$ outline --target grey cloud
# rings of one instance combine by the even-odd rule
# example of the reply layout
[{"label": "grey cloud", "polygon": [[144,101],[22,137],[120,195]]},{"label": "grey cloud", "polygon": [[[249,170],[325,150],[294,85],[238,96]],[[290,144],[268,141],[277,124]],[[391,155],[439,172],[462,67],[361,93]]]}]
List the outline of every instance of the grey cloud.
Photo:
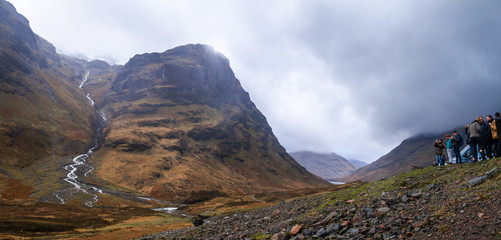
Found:
[{"label": "grey cloud", "polygon": [[501,53],[501,23],[501,2],[493,0],[470,1],[434,0],[411,1],[405,0],[379,1],[351,0],[329,1],[246,1],[110,1],[26,1],[12,0],[13,4],[29,19],[36,32],[53,43],[61,51],[93,57],[110,58],[119,63],[124,63],[135,54],[146,52],[159,52],[188,43],[206,43],[227,56],[236,75],[257,106],[265,115],[281,143],[290,151],[307,150],[338,153],[344,157],[372,161],[385,154],[407,137],[422,132],[448,129],[462,124],[481,114],[491,114],[501,110]]},{"label": "grey cloud", "polygon": [[492,114],[500,108],[501,76],[499,65],[501,59],[500,34],[500,25],[501,15],[496,13],[501,6],[498,1],[483,1],[479,2],[463,1],[421,1],[417,3],[409,1],[376,1],[380,4],[389,4],[390,12],[368,6],[364,6],[364,2],[356,1],[341,7],[333,5],[325,6],[319,5],[305,8],[313,19],[303,26],[298,37],[318,55],[331,65],[335,75],[339,77],[341,83],[349,89],[360,113],[371,112],[370,119],[377,128],[373,135],[379,135],[383,132],[406,131],[411,135],[418,132],[442,130],[456,126],[479,114]]}]

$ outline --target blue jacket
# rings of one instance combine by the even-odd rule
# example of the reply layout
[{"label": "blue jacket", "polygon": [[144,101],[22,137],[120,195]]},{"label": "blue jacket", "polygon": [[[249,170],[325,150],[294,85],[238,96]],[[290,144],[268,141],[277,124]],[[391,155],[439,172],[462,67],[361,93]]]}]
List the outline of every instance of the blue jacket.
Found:
[{"label": "blue jacket", "polygon": [[447,140],[446,144],[446,148],[448,149],[452,149],[453,147],[452,137],[451,137]]}]

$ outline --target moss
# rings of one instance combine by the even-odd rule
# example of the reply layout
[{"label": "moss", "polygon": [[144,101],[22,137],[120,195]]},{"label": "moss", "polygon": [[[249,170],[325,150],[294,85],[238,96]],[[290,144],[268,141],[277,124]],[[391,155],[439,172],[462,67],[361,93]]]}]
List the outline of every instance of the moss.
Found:
[{"label": "moss", "polygon": [[250,237],[253,239],[256,240],[262,240],[270,238],[273,235],[269,234],[256,234]]},{"label": "moss", "polygon": [[438,230],[441,232],[445,232],[449,230],[449,226],[447,225],[443,225],[439,226]]},{"label": "moss", "polygon": [[[311,210],[311,212],[317,212],[334,205],[342,204],[351,199],[355,200],[355,204],[363,203],[369,199],[380,198],[382,192],[399,192],[404,193],[412,190],[416,191],[420,190],[425,191],[427,186],[431,184],[444,185],[450,186],[449,192],[453,194],[460,193],[470,195],[475,193],[475,191],[465,191],[465,186],[467,181],[475,177],[482,176],[485,172],[501,165],[501,159],[497,158],[472,164],[455,165],[443,167],[429,167],[412,171],[408,173],[400,174],[390,178],[374,182],[367,183],[357,187],[345,189],[333,192],[327,195],[322,203],[318,207]],[[486,200],[492,198],[490,192],[501,189],[498,183],[501,181],[501,174],[498,172],[495,177],[480,185],[474,187],[469,190],[479,190],[481,193],[478,198],[480,200]],[[445,205],[434,214],[441,217],[447,210]],[[451,185],[451,182],[457,183]]]}]

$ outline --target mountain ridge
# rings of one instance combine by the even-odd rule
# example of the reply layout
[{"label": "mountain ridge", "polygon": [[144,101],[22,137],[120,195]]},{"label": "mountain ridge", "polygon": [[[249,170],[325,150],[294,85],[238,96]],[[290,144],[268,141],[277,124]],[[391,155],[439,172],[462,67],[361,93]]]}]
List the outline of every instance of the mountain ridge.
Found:
[{"label": "mountain ridge", "polygon": [[309,171],[325,179],[334,180],[339,178],[344,177],[354,172],[357,168],[349,161],[343,157],[335,153],[319,153],[308,151],[300,151],[289,153],[297,162],[303,166]]}]

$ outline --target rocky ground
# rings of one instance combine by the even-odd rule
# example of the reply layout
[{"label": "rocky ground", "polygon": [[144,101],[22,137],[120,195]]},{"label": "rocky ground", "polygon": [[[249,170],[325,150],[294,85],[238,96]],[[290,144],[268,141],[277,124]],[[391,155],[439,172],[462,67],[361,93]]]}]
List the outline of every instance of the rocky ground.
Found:
[{"label": "rocky ground", "polygon": [[204,224],[194,227],[162,233],[142,238],[143,240],[150,239],[501,239],[501,189],[500,158],[468,164],[425,168],[377,182],[365,184],[359,187],[323,194],[319,194],[278,203],[277,205],[252,211],[205,219]]}]

